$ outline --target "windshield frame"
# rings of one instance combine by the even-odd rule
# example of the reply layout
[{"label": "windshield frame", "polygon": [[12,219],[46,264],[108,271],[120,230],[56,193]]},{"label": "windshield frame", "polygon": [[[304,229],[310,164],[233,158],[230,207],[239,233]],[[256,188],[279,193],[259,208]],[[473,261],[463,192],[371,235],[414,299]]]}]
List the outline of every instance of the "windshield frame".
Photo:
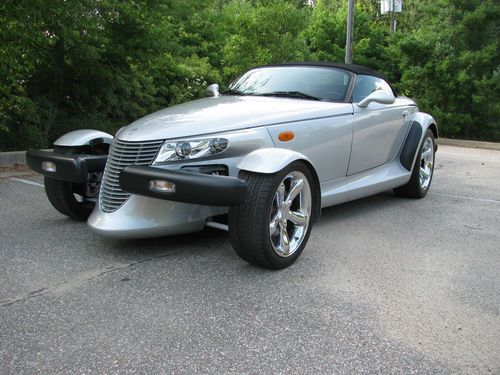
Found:
[{"label": "windshield frame", "polygon": [[[238,93],[230,94],[231,91],[235,92],[234,88],[234,84],[242,78],[246,74],[252,71],[262,69],[274,69],[291,67],[292,68],[299,67],[297,68],[318,69],[322,69],[339,71],[349,76],[349,83],[347,86],[343,100],[332,100],[325,98],[321,98],[321,102],[332,103],[351,103],[352,93],[356,79],[356,73],[340,68],[336,67],[320,66],[304,65],[292,64],[281,64],[279,65],[268,65],[255,67],[248,70],[243,73],[233,80],[229,85],[227,90],[221,93],[224,95],[229,95],[252,96],[266,97],[265,93],[261,94],[254,94]],[[288,97],[291,99],[308,100],[312,100],[298,97]],[[267,97],[271,97],[271,95],[267,95]],[[286,96],[281,98],[287,98]],[[305,93],[309,95],[311,94]]]}]

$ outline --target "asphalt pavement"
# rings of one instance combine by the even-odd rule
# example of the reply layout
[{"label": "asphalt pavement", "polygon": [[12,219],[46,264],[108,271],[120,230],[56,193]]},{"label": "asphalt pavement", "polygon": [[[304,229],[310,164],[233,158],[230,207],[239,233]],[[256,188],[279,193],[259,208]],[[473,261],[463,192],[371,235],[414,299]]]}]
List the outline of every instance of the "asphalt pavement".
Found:
[{"label": "asphalt pavement", "polygon": [[24,172],[1,173],[0,177],[0,374],[151,374],[168,373],[191,374],[357,374],[500,373],[500,151],[441,146],[437,155],[435,175],[431,191],[423,200],[397,198],[390,192],[323,210],[321,220],[314,227],[306,250],[296,264],[282,271],[267,271],[247,265],[232,252],[227,233],[212,229],[189,235],[143,240],[120,241],[100,238],[88,230],[85,223],[73,222],[52,209],[44,194],[41,177]]}]

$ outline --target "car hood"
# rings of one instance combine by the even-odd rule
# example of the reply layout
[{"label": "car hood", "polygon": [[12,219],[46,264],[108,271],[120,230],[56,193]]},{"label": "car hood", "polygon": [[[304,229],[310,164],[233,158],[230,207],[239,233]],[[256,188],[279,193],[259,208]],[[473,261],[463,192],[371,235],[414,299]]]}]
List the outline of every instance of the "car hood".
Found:
[{"label": "car hood", "polygon": [[282,123],[300,121],[313,118],[335,116],[354,112],[350,103],[336,103],[297,99],[270,97],[232,96],[223,95],[216,97],[201,99],[170,107],[146,116],[121,129],[117,134],[117,138],[124,141],[144,141],[149,140],[182,138],[194,136]]}]

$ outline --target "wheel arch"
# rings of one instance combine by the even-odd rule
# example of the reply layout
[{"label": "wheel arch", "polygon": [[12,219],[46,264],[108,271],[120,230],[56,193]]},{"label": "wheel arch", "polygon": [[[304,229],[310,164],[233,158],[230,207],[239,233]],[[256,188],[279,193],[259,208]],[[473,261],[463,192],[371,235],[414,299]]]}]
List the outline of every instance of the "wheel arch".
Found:
[{"label": "wheel arch", "polygon": [[299,161],[305,164],[310,171],[313,177],[314,188],[314,211],[312,217],[312,221],[315,222],[319,220],[321,213],[321,188],[319,178],[312,162],[303,154],[293,150],[278,148],[263,148],[252,152],[245,156],[237,165],[238,169],[250,172],[264,174],[272,174],[278,172],[292,163]]},{"label": "wheel arch", "polygon": [[438,129],[436,124],[435,123],[431,123],[428,127],[428,129],[429,129],[433,132],[435,139],[439,138]]}]

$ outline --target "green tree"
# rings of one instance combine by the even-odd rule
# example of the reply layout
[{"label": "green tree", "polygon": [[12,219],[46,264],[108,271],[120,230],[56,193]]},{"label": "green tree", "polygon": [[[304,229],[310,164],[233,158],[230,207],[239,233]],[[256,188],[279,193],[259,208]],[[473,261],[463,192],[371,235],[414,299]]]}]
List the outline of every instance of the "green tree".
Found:
[{"label": "green tree", "polygon": [[233,78],[250,67],[263,64],[303,60],[306,49],[305,41],[300,35],[306,23],[309,9],[300,8],[291,2],[270,1],[266,2],[253,2],[237,0],[228,3],[223,12],[224,23],[227,28],[227,36],[222,51],[223,73],[226,78]]},{"label": "green tree", "polygon": [[[256,65],[289,61],[313,60],[344,61],[347,6],[346,0],[318,0],[315,7],[306,6],[302,0],[95,0],[4,0],[0,5],[0,144],[2,150],[49,146],[53,140],[65,132],[80,128],[95,128],[114,132],[117,128],[159,108],[200,97],[207,84],[217,82],[224,85],[248,68]],[[405,2],[404,12],[398,16],[398,32],[389,34],[389,17],[379,15],[379,0],[356,0],[353,60],[384,72],[402,93],[417,99],[421,109],[437,117],[442,136],[500,140],[499,117],[500,65],[499,31],[500,5],[494,0],[416,0]]]},{"label": "green tree", "polygon": [[500,116],[500,105],[498,100],[500,92],[500,44],[499,32],[500,6],[495,1],[465,0],[441,0],[432,2],[424,1],[418,2],[418,23],[412,32],[401,34],[394,53],[401,57],[400,69],[403,73],[398,87],[406,94],[416,98],[422,109],[431,113],[437,118],[443,135],[464,138],[500,140],[500,129],[497,121]]}]

